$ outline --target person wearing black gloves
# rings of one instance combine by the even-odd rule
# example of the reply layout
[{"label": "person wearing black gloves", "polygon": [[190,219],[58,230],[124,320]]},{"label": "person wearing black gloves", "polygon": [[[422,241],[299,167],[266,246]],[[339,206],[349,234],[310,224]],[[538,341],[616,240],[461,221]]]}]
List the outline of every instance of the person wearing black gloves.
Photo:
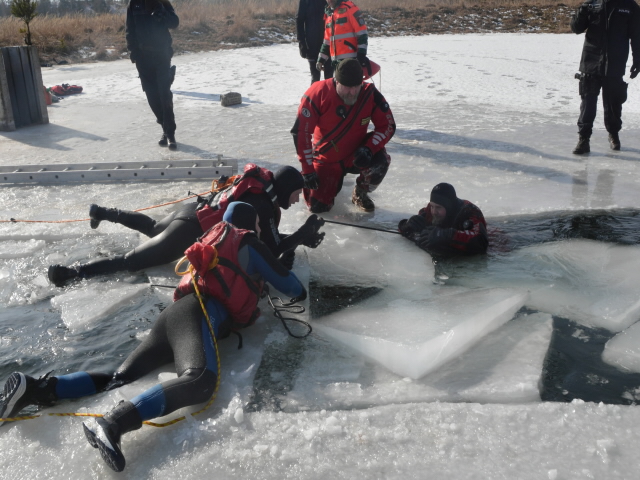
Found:
[{"label": "person wearing black gloves", "polygon": [[[316,69],[316,64],[320,49],[323,43],[325,26],[324,20],[326,3],[325,0],[300,0],[296,17],[297,37],[300,52],[300,56],[308,61],[311,75],[311,84],[320,80],[320,70]],[[324,64],[324,79],[332,78],[334,70],[330,61]]]},{"label": "person wearing black gloves", "polygon": [[580,65],[579,84],[579,91],[581,98],[580,114],[578,120],[579,140],[572,153],[580,155],[590,152],[590,139],[597,110],[597,101],[601,88],[604,113],[604,123],[609,135],[610,149],[620,150],[621,146],[619,136],[622,124],[622,105],[627,99],[627,83],[623,82],[630,45],[633,53],[633,64],[630,71],[630,78],[635,78],[640,70],[640,8],[634,0],[588,0],[575,11],[571,21],[571,30],[577,34],[586,32]]},{"label": "person wearing black gloves", "polygon": [[49,281],[60,288],[69,281],[123,271],[137,271],[179,260],[186,248],[222,219],[227,207],[232,200],[239,200],[253,206],[258,213],[260,229],[259,238],[288,269],[292,268],[296,248],[300,245],[316,248],[322,241],[324,234],[318,231],[325,221],[315,215],[308,218],[306,223],[290,236],[278,231],[282,209],[286,210],[299,201],[304,183],[301,173],[292,166],[281,167],[275,173],[251,163],[244,166],[244,173],[229,186],[214,195],[210,194],[199,201],[185,204],[162,219],[157,221],[143,213],[90,205],[91,228],[97,228],[102,221],[114,222],[142,233],[150,238],[126,254],[99,258],[86,263],[69,266],[51,265],[48,270]]},{"label": "person wearing black gloves", "polygon": [[175,67],[171,67],[171,59],[173,54],[172,39],[169,29],[176,29],[179,24],[179,19],[172,6],[168,0],[130,0],[127,10],[126,21],[126,41],[131,61],[136,65],[142,88],[146,95],[149,104],[156,118],[157,123],[162,126],[163,132],[158,144],[173,150],[178,149],[175,137],[176,126],[173,108],[173,96],[170,88],[175,76]]},{"label": "person wearing black gloves", "polygon": [[412,217],[400,221],[398,227],[403,236],[413,241],[421,248],[429,253],[444,254],[453,254],[457,253],[470,254],[486,253],[488,246],[488,239],[485,219],[479,208],[467,200],[459,199],[453,186],[447,183],[440,183],[432,189],[429,204]]},{"label": "person wearing black gloves", "polygon": [[[0,396],[0,426],[7,418],[13,418],[28,405],[50,406],[64,399],[74,399],[114,389],[138,380],[156,369],[168,364],[175,367],[177,378],[166,380],[128,400],[123,400],[103,415],[83,423],[84,434],[92,447],[96,448],[108,467],[118,472],[123,471],[127,462],[123,453],[122,436],[142,427],[143,422],[169,414],[181,408],[206,402],[215,394],[220,375],[218,343],[233,331],[251,326],[260,314],[258,303],[265,290],[265,281],[295,302],[303,301],[307,296],[306,289],[294,273],[285,269],[256,235],[259,230],[257,213],[253,207],[243,202],[232,202],[226,210],[223,220],[210,230],[202,241],[191,245],[185,253],[194,270],[199,293],[195,292],[190,272],[185,275],[174,295],[175,301],[161,313],[149,333],[114,373],[100,369],[100,356],[94,357],[96,371],[82,371],[53,376],[46,374],[38,378],[19,372],[12,373],[5,383]],[[209,255],[215,255],[217,261],[212,267]]]},{"label": "person wearing black gloves", "polygon": [[[383,96],[372,83],[363,82],[363,70],[356,58],[347,58],[339,64],[334,78],[311,84],[302,98],[295,123],[291,130],[305,183],[304,197],[310,212],[317,213],[329,211],[334,204],[335,198],[342,187],[344,177],[348,174],[358,175],[351,199],[356,207],[366,212],[374,211],[375,205],[369,194],[379,186],[387,173],[391,160],[385,147],[396,131],[395,121],[389,105]],[[369,131],[372,122],[374,129]]]}]

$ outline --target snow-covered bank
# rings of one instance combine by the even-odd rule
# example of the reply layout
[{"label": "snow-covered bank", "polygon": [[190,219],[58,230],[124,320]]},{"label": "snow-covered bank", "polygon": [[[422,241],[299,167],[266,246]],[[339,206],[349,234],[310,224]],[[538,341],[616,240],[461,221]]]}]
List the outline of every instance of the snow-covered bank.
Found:
[{"label": "snow-covered bank", "polygon": [[[371,299],[353,300],[344,317],[376,321],[369,329],[382,338],[413,340],[414,332],[406,323],[420,321],[418,307],[455,290],[456,307],[471,309],[459,293],[468,288],[504,286],[525,291],[536,288],[535,311],[521,311],[446,364],[417,381],[398,376],[318,333],[303,341],[289,339],[270,314],[245,334],[245,349],[238,351],[233,341],[224,341],[222,389],[213,408],[194,420],[163,429],[146,427],[125,437],[122,445],[129,464],[120,478],[313,478],[408,478],[629,479],[637,477],[637,406],[540,402],[539,387],[555,314],[569,303],[577,319],[605,318],[602,307],[615,306],[625,313],[623,328],[633,322],[633,300],[627,280],[637,277],[635,265],[621,262],[618,253],[638,246],[609,247],[601,242],[549,243],[493,258],[448,279],[436,278],[429,257],[397,236],[326,225],[326,243],[316,250],[301,253],[299,267],[304,272],[306,255],[314,285],[371,290]],[[388,147],[393,161],[387,178],[372,196],[378,208],[371,216],[354,211],[349,199],[354,177],[348,177],[329,218],[389,229],[426,204],[431,186],[443,181],[453,183],[460,196],[479,205],[489,220],[527,214],[638,207],[637,184],[640,172],[640,92],[633,80],[623,112],[622,151],[609,151],[600,110],[589,157],[573,157],[579,99],[573,75],[580,59],[581,36],[504,34],[371,39],[371,58],[383,65],[382,79],[376,78],[395,115],[399,130]],[[160,133],[147,106],[132,64],[128,62],[60,67],[43,70],[45,84],[78,83],[86,92],[49,108],[51,124],[0,134],[0,156],[4,164],[66,163],[199,158],[221,154],[270,167],[297,163],[290,134],[299,98],[308,84],[307,66],[292,44],[176,57],[178,72],[174,86],[179,150],[172,153],[155,145]],[[113,368],[144,333],[167,297],[165,292],[136,287],[166,273],[150,272],[93,280],[60,291],[46,283],[46,266],[127,251],[140,241],[138,235],[110,223],[94,231],[84,222],[70,224],[0,224],[0,373],[4,379],[15,368],[34,374],[83,368]],[[46,417],[0,429],[1,476],[8,478],[107,478],[112,475],[83,437],[78,419]],[[2,187],[0,219],[86,219],[89,202],[132,209],[172,200],[207,188],[211,180],[149,184]],[[117,392],[59,405],[55,411],[103,411],[121,397],[138,393],[141,383]],[[89,303],[83,293],[100,292],[116,295],[121,287],[133,296],[112,311],[102,302]],[[617,354],[612,342],[607,362],[632,366],[634,354],[623,346],[640,335],[631,326]],[[283,215],[282,232],[291,232],[308,215],[300,204]],[[231,108],[219,106],[220,93],[241,91],[244,105]],[[606,290],[602,283],[613,275],[623,279]],[[591,376],[588,380],[606,390],[606,379]],[[521,267],[516,278],[505,275],[511,264]],[[340,315],[334,311],[330,319],[314,318],[339,324]],[[590,342],[586,326],[577,340]],[[88,323],[67,314],[82,311]],[[551,298],[540,294],[542,285],[555,295]],[[540,267],[553,257],[553,269]],[[367,307],[373,314],[357,316]],[[150,212],[162,217],[166,209]]]}]

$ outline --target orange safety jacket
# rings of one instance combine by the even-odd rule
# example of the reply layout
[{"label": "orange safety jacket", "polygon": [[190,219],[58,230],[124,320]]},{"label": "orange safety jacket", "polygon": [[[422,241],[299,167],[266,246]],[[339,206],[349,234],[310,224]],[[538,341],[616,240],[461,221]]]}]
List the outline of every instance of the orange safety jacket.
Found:
[{"label": "orange safety jacket", "polygon": [[368,34],[363,14],[356,5],[349,0],[337,4],[333,10],[325,9],[325,27],[324,40],[318,58],[318,62],[325,63],[331,57],[332,63],[337,63],[346,58],[356,58],[359,52],[361,56],[366,56],[368,44]]}]

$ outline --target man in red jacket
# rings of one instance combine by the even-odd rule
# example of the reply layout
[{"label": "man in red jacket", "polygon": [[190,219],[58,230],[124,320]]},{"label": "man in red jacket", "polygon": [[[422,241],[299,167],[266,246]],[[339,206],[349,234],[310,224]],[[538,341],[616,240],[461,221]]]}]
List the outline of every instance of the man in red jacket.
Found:
[{"label": "man in red jacket", "polygon": [[[395,122],[389,106],[382,94],[370,83],[363,83],[363,71],[359,62],[353,58],[344,60],[338,64],[335,78],[314,83],[305,93],[300,104],[296,121],[291,131],[305,182],[304,197],[310,212],[317,213],[329,211],[333,206],[335,197],[342,187],[344,177],[347,173],[358,174],[351,201],[358,207],[368,213],[376,208],[368,193],[376,189],[386,175],[391,160],[384,147],[395,133]],[[367,132],[371,121],[374,127],[373,131]]]},{"label": "man in red jacket", "polygon": [[480,209],[472,203],[466,200],[459,199],[453,186],[447,183],[440,183],[432,189],[429,204],[419,211],[418,215],[399,221],[399,230],[404,236],[412,240],[421,248],[430,253],[443,254],[453,254],[458,253],[469,254],[486,253],[488,245],[488,239],[485,219]]}]

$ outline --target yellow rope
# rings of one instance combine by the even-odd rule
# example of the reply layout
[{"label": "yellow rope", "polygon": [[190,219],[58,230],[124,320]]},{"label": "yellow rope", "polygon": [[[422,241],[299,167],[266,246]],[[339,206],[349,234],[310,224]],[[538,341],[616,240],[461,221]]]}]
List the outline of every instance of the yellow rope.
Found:
[{"label": "yellow rope", "polygon": [[[57,220],[51,220],[47,221],[43,220],[26,220],[14,219],[12,218],[8,220],[0,220],[0,223],[68,223],[88,221],[92,219],[89,218],[83,219]],[[174,204],[194,198],[211,193],[211,191],[207,191],[199,194],[196,194],[173,201],[133,210],[134,212],[138,212],[170,205]]]},{"label": "yellow rope", "polygon": [[[207,404],[201,409],[195,412],[191,413],[191,416],[195,416],[203,412],[209,408],[215,400],[219,389],[220,381],[221,363],[215,333],[209,316],[203,301],[195,279],[194,270],[193,266],[189,265],[187,272],[191,273],[193,285],[202,310],[207,320],[207,324],[214,343],[217,365],[217,377],[215,389]],[[47,416],[70,417],[103,417],[103,414],[89,413],[48,413]],[[141,423],[151,426],[160,428],[169,426],[179,422],[185,420],[186,416],[182,416],[173,420],[163,423],[159,423],[148,421],[144,421]],[[35,415],[24,416],[9,418],[0,418],[0,422],[11,422],[34,419],[41,417],[43,415],[37,414]],[[213,263],[217,264],[218,259],[217,250]],[[181,262],[186,258],[185,256]]]}]

